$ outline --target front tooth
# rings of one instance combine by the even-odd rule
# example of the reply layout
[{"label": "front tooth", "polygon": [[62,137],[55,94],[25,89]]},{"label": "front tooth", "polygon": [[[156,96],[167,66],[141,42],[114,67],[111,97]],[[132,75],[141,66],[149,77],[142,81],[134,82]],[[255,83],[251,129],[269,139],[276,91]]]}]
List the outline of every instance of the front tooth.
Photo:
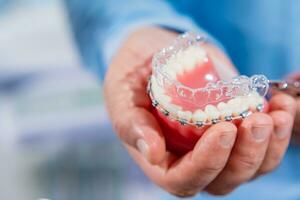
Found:
[{"label": "front tooth", "polygon": [[217,106],[217,107],[219,111],[221,116],[223,117],[230,116],[232,115],[232,111],[229,106],[225,103],[224,102],[220,102]]},{"label": "front tooth", "polygon": [[259,104],[263,104],[264,100],[262,97],[258,96],[254,95],[256,96],[252,96],[248,97],[249,106],[252,110],[256,110],[256,108]]},{"label": "front tooth", "polygon": [[189,122],[190,121],[192,117],[192,113],[189,111],[178,111],[178,113],[177,114],[180,119],[183,119]]},{"label": "front tooth", "polygon": [[241,113],[248,110],[249,108],[248,102],[247,101],[247,97],[243,98],[241,98],[241,102],[237,108],[237,112],[240,113]]},{"label": "front tooth", "polygon": [[196,65],[196,58],[194,54],[192,54],[194,53],[190,51],[186,51],[186,53],[185,51],[181,59],[180,58],[180,62],[183,67],[186,71],[192,70]]},{"label": "front tooth", "polygon": [[212,119],[218,119],[220,115],[220,113],[216,107],[212,105],[208,105],[205,107],[205,111],[207,115],[208,113],[209,118]]},{"label": "front tooth", "polygon": [[219,110],[223,110],[229,107],[228,106],[226,103],[222,102],[220,102],[217,106],[217,107]]},{"label": "front tooth", "polygon": [[227,103],[229,106],[231,110],[233,115],[239,115],[240,113],[240,107],[242,103],[242,102],[241,98],[236,97],[236,98],[229,100]]},{"label": "front tooth", "polygon": [[193,115],[192,118],[193,121],[196,122],[206,122],[207,118],[208,120],[208,115],[206,113],[199,109],[200,110],[196,110]]},{"label": "front tooth", "polygon": [[227,104],[230,106],[237,106],[241,104],[242,103],[240,98],[236,97],[237,98],[234,98],[228,101]]}]

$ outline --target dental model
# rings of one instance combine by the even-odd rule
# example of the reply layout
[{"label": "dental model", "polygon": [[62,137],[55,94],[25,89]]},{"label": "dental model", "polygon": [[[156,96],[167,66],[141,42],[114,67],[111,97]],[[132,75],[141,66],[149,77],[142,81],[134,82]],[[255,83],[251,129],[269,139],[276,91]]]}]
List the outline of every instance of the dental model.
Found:
[{"label": "dental model", "polygon": [[203,36],[192,33],[186,33],[178,37],[178,38],[172,45],[162,50],[153,57],[152,68],[153,66],[153,73],[149,79],[148,90],[149,95],[152,101],[153,111],[161,126],[166,140],[167,149],[179,155],[180,155],[192,150],[198,140],[208,127],[222,121],[230,121],[237,124],[244,118],[255,112],[261,112],[267,109],[267,104],[264,98],[269,88],[269,81],[264,75],[255,75],[251,77],[243,76],[236,76],[234,69],[222,64],[214,55],[210,54],[208,49],[209,43]]}]

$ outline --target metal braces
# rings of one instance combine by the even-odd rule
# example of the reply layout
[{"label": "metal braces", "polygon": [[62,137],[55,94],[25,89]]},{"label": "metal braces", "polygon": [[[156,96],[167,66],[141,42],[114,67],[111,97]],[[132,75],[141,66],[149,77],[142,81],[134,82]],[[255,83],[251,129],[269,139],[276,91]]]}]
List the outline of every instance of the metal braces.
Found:
[{"label": "metal braces", "polygon": [[[180,118],[175,114],[170,112],[161,106],[159,102],[154,98],[152,91],[152,84],[150,79],[149,79],[147,87],[147,93],[148,93],[151,100],[153,106],[171,120],[179,122],[182,126],[189,125],[193,126],[197,128],[203,128],[201,127],[213,125],[223,121],[232,121],[236,120],[243,119],[254,113],[252,110],[248,109],[240,113],[236,116],[231,115],[223,117],[224,118],[217,118],[206,121],[197,121],[195,122]],[[258,104],[256,108],[257,113],[258,112],[262,112],[264,108],[263,104]]]}]

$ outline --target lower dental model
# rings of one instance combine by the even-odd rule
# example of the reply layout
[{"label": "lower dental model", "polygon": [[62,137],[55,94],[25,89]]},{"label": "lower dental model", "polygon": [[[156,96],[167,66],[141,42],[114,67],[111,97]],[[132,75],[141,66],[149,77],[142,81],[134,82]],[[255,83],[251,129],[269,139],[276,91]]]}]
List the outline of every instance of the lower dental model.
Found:
[{"label": "lower dental model", "polygon": [[231,121],[235,123],[246,117],[254,112],[263,111],[266,105],[264,99],[269,87],[268,79],[262,75],[255,75],[251,77],[243,76],[236,76],[234,70],[219,61],[214,55],[210,54],[209,48],[209,44],[205,37],[192,33],[185,33],[178,38],[172,45],[162,50],[153,57],[153,73],[149,79],[148,90],[153,106],[166,135],[167,148],[178,154],[182,154],[192,149],[207,127],[222,121]]}]

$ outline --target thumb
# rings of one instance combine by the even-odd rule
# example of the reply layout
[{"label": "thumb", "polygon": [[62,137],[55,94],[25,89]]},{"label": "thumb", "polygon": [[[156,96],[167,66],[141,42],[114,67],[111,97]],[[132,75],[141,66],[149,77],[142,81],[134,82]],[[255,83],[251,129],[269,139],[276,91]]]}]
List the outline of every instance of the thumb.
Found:
[{"label": "thumb", "polygon": [[144,108],[135,107],[125,112],[121,112],[119,117],[115,120],[113,120],[113,126],[121,140],[122,140],[128,148],[128,146],[132,147],[141,153],[145,159],[149,161],[151,164],[158,165],[163,161],[166,154],[166,150],[164,138],[158,123],[152,114]]}]

